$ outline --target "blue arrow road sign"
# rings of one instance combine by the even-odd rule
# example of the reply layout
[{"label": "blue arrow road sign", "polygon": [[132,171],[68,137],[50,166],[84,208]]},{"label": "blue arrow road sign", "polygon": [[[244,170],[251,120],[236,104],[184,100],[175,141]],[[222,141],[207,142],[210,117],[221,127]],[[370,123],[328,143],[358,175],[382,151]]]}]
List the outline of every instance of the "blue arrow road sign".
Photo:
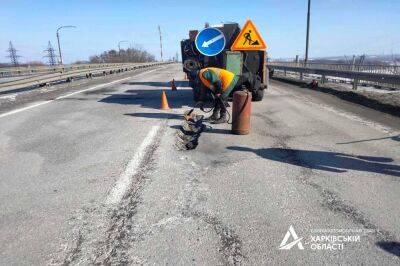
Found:
[{"label": "blue arrow road sign", "polygon": [[200,31],[196,37],[195,44],[198,51],[202,54],[206,56],[214,56],[218,54],[222,51],[223,51],[225,47],[226,41],[224,34],[218,29],[214,28],[206,28],[201,31]]}]

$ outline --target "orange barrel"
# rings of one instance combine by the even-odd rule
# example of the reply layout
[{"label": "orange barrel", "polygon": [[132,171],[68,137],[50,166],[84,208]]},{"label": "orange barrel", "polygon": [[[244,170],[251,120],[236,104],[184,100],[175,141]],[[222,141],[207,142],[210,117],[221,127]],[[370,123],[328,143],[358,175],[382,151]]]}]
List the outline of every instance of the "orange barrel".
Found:
[{"label": "orange barrel", "polygon": [[251,106],[252,96],[250,92],[246,91],[236,91],[233,95],[232,119],[232,128],[231,130],[233,134],[245,135],[250,133],[250,126]]}]

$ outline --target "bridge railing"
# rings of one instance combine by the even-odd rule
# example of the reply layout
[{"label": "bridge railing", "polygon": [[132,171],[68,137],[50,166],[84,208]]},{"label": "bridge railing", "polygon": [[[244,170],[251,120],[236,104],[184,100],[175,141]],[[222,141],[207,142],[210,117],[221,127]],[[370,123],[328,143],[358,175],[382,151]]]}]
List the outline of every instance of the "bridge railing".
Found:
[{"label": "bridge railing", "polygon": [[151,62],[147,63],[140,63],[118,64],[107,64],[85,65],[79,65],[79,67],[71,66],[72,67],[50,68],[37,68],[37,72],[35,74],[23,75],[22,69],[17,71],[21,71],[16,76],[6,76],[0,79],[0,92],[22,89],[23,88],[34,87],[48,85],[56,82],[60,82],[64,81],[69,82],[81,78],[90,78],[96,76],[106,75],[125,72],[143,68],[153,67],[170,63],[172,62]]},{"label": "bridge railing", "polygon": [[102,68],[119,67],[127,67],[136,65],[139,63],[100,63],[96,64],[77,64],[67,65],[45,66],[37,66],[29,67],[31,66],[17,67],[10,67],[0,68],[0,78],[5,77],[14,77],[30,75],[34,75],[56,73],[62,73],[74,70],[86,70]]},{"label": "bridge railing", "polygon": [[270,71],[283,71],[286,76],[286,72],[294,72],[299,73],[302,79],[304,74],[318,75],[322,83],[327,81],[331,78],[341,78],[353,84],[353,88],[356,89],[358,84],[367,84],[390,87],[391,88],[400,89],[400,66],[384,65],[362,65],[340,64],[331,64],[310,62],[306,64],[302,62],[291,62],[274,61],[266,63]]}]

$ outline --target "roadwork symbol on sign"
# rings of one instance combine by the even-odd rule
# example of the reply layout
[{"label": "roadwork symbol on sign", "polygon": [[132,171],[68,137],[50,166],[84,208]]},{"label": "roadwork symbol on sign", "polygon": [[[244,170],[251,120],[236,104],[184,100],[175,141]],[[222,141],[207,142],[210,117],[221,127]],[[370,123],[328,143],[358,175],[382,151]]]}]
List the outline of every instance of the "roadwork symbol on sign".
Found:
[{"label": "roadwork symbol on sign", "polygon": [[213,28],[205,28],[197,34],[195,42],[196,47],[198,51],[202,54],[206,56],[213,56],[217,55],[224,50],[226,44],[226,40],[224,35],[219,29]]},{"label": "roadwork symbol on sign", "polygon": [[247,20],[243,28],[234,42],[231,48],[232,51],[247,50],[265,50],[267,47],[265,43],[257,29],[251,20]]}]

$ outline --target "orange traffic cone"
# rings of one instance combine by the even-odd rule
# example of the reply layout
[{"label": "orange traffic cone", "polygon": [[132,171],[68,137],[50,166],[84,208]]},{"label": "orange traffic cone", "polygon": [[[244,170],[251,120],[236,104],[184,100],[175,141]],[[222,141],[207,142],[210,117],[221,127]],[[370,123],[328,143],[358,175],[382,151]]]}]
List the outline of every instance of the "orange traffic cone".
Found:
[{"label": "orange traffic cone", "polygon": [[171,81],[171,89],[172,91],[176,91],[177,89],[177,87],[176,87],[174,79]]},{"label": "orange traffic cone", "polygon": [[165,90],[162,91],[161,100],[161,110],[166,110],[170,109],[169,107],[167,98]]}]

